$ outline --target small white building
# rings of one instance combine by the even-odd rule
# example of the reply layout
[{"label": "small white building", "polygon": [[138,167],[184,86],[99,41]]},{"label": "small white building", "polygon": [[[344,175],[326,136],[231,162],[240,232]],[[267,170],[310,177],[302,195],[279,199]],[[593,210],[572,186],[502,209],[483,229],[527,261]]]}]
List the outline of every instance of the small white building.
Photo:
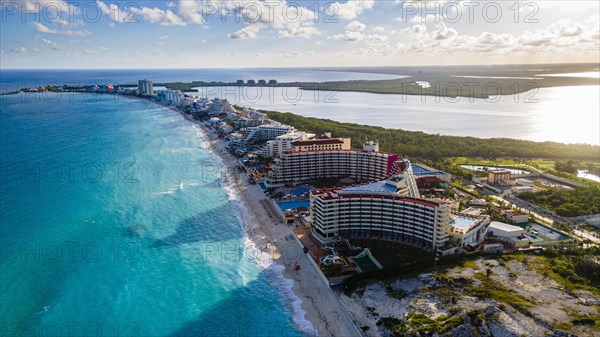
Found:
[{"label": "small white building", "polygon": [[472,199],[469,201],[469,205],[474,206],[479,206],[483,207],[487,205],[487,200],[482,198],[480,199]]},{"label": "small white building", "polygon": [[529,220],[529,215],[527,214],[516,211],[506,212],[505,216],[508,221],[513,224],[523,223],[527,223]]},{"label": "small white building", "polygon": [[379,143],[377,142],[371,141],[367,141],[363,146],[363,151],[370,152],[379,152]]},{"label": "small white building", "polygon": [[484,244],[483,247],[483,253],[492,254],[496,254],[503,253],[504,248],[503,244],[499,243],[494,243],[490,244]]},{"label": "small white building", "polygon": [[450,228],[450,235],[451,239],[450,242],[460,247],[470,246],[474,247],[482,243],[485,238],[490,222],[489,216],[485,215],[481,215],[476,217],[467,215],[463,213],[453,213],[449,222]]},{"label": "small white building", "polygon": [[488,229],[488,234],[492,236],[503,238],[508,238],[519,237],[523,235],[524,229],[520,227],[496,221],[492,221]]}]

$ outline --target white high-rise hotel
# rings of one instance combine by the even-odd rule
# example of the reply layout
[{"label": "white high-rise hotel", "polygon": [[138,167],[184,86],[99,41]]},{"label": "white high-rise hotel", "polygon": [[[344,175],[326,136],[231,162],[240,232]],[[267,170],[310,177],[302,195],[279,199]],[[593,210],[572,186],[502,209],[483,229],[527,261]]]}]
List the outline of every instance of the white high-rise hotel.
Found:
[{"label": "white high-rise hotel", "polygon": [[150,96],[154,95],[153,87],[153,83],[149,80],[144,79],[138,81],[138,91],[140,96]]},{"label": "white high-rise hotel", "polygon": [[450,205],[440,201],[421,199],[418,195],[412,182],[407,181],[413,179],[409,174],[403,174],[387,180],[360,186],[338,189],[311,190],[311,204],[312,220],[311,231],[313,236],[322,243],[333,242],[337,237],[350,238],[368,238],[393,241],[414,246],[434,252],[445,246],[450,239],[450,229],[449,222],[451,215]]}]

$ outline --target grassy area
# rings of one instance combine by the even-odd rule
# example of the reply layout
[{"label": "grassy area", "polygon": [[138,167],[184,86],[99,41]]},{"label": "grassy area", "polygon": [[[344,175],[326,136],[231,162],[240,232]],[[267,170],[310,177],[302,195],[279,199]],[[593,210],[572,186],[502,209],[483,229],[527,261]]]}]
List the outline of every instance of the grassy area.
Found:
[{"label": "grassy area", "polygon": [[596,332],[600,332],[600,314],[592,314],[588,315],[576,315],[571,322],[572,325],[586,326],[591,328],[591,330]]},{"label": "grassy area", "polygon": [[[574,174],[556,171],[555,166],[556,160],[535,158],[513,158],[503,157],[492,159],[487,159],[479,157],[455,157],[448,159],[453,166],[458,167],[461,165],[468,164],[484,166],[495,166],[525,170],[534,173],[535,169],[539,170],[545,173],[551,174],[591,186],[596,186],[600,185],[599,183],[588,179],[578,177]],[[600,157],[597,153],[596,158],[589,160],[578,161],[576,166],[580,169],[592,169],[600,167]]]},{"label": "grassy area", "polygon": [[600,297],[600,288],[589,283],[590,282],[576,273],[574,264],[566,258],[551,258],[544,256],[536,256],[535,259],[531,265],[537,272],[553,280],[564,288],[572,290],[583,290],[591,292],[595,297]]},{"label": "grassy area", "polygon": [[520,295],[489,278],[485,273],[475,273],[475,278],[481,281],[481,285],[476,287],[470,286],[465,287],[465,293],[478,298],[487,299],[492,299],[500,303],[504,303],[509,305],[526,315],[531,316],[531,314],[527,308],[532,306],[531,300],[527,299]]},{"label": "grassy area", "polygon": [[479,270],[479,266],[472,260],[467,260],[463,262],[462,266],[466,268],[470,268],[475,270]]},{"label": "grassy area", "polygon": [[[422,313],[413,313],[415,312],[409,314],[406,320],[393,317],[386,317],[382,318],[378,321],[378,325],[382,325],[394,334],[394,336],[405,336],[413,331],[423,335],[430,335],[434,333],[444,333],[459,325],[463,324],[462,316],[458,315],[450,317],[445,315],[441,315],[434,319],[430,318]],[[478,314],[478,312],[468,312],[469,316]]]},{"label": "grassy area", "polygon": [[[534,294],[524,296],[509,286],[494,279],[494,263],[488,262],[477,263],[476,259],[482,259],[475,255],[468,255],[463,260],[454,262],[454,266],[458,265],[475,270],[473,276],[452,276],[447,272],[448,268],[438,266],[432,276],[437,281],[421,289],[421,295],[427,298],[437,298],[440,306],[447,308],[448,316],[444,315],[430,317],[419,310],[411,310],[405,317],[381,317],[377,324],[386,328],[395,336],[442,334],[463,323],[463,316],[470,316],[472,324],[478,325],[494,319],[493,316],[486,316],[483,310],[471,310],[474,308],[457,305],[462,297],[466,296],[495,301],[499,310],[509,312],[504,308],[512,308],[535,320],[543,319],[532,313],[538,304]],[[554,280],[563,287],[563,292],[571,295],[573,290],[588,290],[595,296],[600,297],[600,288],[594,282],[600,283],[600,278],[596,279],[593,268],[586,265],[583,269],[580,262],[599,255],[600,248],[589,250],[571,248],[566,250],[556,249],[548,249],[548,253],[544,252],[540,255],[529,253],[504,254],[497,257],[498,264],[506,269],[510,278],[515,279],[519,277],[509,266],[509,261],[514,260],[525,264],[526,269],[534,270],[543,276]],[[569,319],[552,328],[575,332],[584,329],[595,332],[600,331],[600,307],[597,307],[598,314],[571,313]],[[391,286],[387,286],[386,291],[390,297],[403,299],[410,295],[401,289],[397,290]],[[486,259],[494,258],[488,255]],[[595,268],[600,268],[597,264]]]}]

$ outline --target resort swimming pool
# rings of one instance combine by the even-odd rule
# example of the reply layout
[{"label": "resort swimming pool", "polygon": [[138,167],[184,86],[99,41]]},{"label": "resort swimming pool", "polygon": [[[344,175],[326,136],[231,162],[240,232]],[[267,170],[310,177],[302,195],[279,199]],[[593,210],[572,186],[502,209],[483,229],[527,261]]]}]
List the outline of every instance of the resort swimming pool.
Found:
[{"label": "resort swimming pool", "polygon": [[450,225],[451,225],[467,230],[476,223],[473,219],[457,216],[459,217],[456,217],[450,221]]},{"label": "resort swimming pool", "polygon": [[299,201],[286,202],[282,202],[278,203],[279,207],[283,210],[290,209],[296,209],[303,206],[304,207],[309,208],[310,206],[310,201],[308,200],[297,200]]},{"label": "resort swimming pool", "polygon": [[296,196],[300,196],[306,193],[307,195],[310,191],[310,189],[309,188],[305,188],[299,187],[301,188],[297,188],[292,191],[292,195]]}]

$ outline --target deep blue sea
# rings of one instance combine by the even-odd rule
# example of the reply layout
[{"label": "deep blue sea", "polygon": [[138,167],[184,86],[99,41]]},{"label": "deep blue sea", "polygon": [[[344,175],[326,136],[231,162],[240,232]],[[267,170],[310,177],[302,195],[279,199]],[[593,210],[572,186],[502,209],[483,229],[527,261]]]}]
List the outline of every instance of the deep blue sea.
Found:
[{"label": "deep blue sea", "polygon": [[290,292],[290,281],[283,279],[278,265],[259,264],[250,252],[252,246],[245,233],[239,202],[223,186],[218,158],[204,148],[205,137],[197,128],[176,112],[145,101],[107,96],[63,95],[55,97],[25,94],[1,97],[0,122],[0,236],[2,252],[0,264],[0,318],[3,336],[97,336],[246,336],[300,336],[306,324],[293,309],[299,302]]}]

